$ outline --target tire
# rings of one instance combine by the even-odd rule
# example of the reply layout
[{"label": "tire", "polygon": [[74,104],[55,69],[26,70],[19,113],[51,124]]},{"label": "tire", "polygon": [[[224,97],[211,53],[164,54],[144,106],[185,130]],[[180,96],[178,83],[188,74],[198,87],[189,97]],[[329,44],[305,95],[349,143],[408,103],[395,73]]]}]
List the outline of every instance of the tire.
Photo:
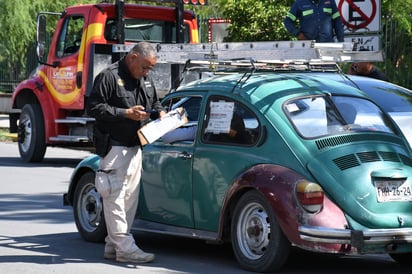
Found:
[{"label": "tire", "polygon": [[90,242],[103,242],[107,234],[106,226],[103,213],[103,205],[101,196],[97,191],[94,184],[95,173],[89,171],[81,176],[76,187],[74,195],[73,204],[74,217],[76,226],[83,239]]},{"label": "tire", "polygon": [[22,109],[19,120],[18,131],[18,146],[20,155],[23,160],[27,162],[39,162],[43,160],[46,150],[45,132],[45,128],[42,111],[40,105],[36,104],[26,104]]},{"label": "tire", "polygon": [[398,263],[402,265],[409,266],[411,266],[412,264],[412,260],[411,262],[412,257],[412,253],[389,253],[390,257]]},{"label": "tire", "polygon": [[290,244],[280,228],[273,210],[263,196],[257,191],[251,191],[244,194],[240,199],[235,207],[234,214],[231,226],[231,233],[232,247],[236,258],[240,266],[247,270],[257,272],[272,272],[280,269],[286,261],[290,252]]}]

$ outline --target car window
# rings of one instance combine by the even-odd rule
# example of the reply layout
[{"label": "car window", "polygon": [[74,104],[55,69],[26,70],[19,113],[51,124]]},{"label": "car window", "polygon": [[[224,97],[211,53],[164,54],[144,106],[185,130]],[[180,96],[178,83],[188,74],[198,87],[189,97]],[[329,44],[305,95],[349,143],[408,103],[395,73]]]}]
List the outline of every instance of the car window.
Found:
[{"label": "car window", "polygon": [[163,104],[167,111],[175,109],[179,107],[183,107],[184,108],[188,118],[188,123],[164,135],[160,140],[164,143],[172,144],[176,142],[183,141],[194,142],[196,135],[199,116],[201,102],[202,98],[197,96],[185,96],[183,97],[175,97],[170,99],[163,102]]},{"label": "car window", "polygon": [[67,17],[64,22],[63,27],[59,35],[59,41],[58,39],[56,54],[58,58],[73,54],[79,50],[83,31],[84,22],[84,18],[80,16],[75,16],[71,17]]},{"label": "car window", "polygon": [[404,88],[389,83],[365,84],[362,82],[360,85],[361,89],[366,93],[373,99],[387,112],[412,112],[412,92]]},{"label": "car window", "polygon": [[165,101],[163,104],[167,111],[175,109],[179,107],[183,107],[185,110],[188,117],[189,122],[197,122],[199,117],[200,107],[202,98],[199,96],[186,96],[182,97],[175,97]]},{"label": "car window", "polygon": [[394,133],[393,125],[386,117],[377,106],[370,101],[365,99],[345,96],[314,96],[312,97],[299,98],[288,101],[285,105],[285,111],[300,135],[306,138],[313,138],[333,134],[338,134],[352,132],[374,132],[378,131],[383,132]]},{"label": "car window", "polygon": [[260,134],[260,124],[255,114],[249,109],[240,103],[228,98],[218,97],[211,97],[207,103],[206,118],[202,131],[202,138],[203,142],[208,143],[231,145],[244,145],[249,146],[255,144]]},{"label": "car window", "polygon": [[[148,19],[134,18],[125,18],[124,23],[125,24],[124,35],[125,41],[131,42],[135,42],[144,41],[156,43],[176,43],[176,25],[174,22],[170,22],[163,20]],[[106,24],[105,29],[105,36],[106,40],[117,41],[117,30],[116,26],[117,22],[113,19],[109,19]],[[185,22],[185,26],[184,31],[184,42],[186,43],[190,42],[190,29]]]}]

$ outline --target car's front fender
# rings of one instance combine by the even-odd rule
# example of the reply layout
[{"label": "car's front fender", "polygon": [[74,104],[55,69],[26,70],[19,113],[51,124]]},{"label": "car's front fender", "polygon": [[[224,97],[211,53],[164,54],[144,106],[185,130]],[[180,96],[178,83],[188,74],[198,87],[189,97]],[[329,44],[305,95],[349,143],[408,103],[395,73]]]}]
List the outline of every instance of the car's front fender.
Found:
[{"label": "car's front fender", "polygon": [[94,155],[89,156],[81,161],[75,168],[70,178],[69,184],[68,191],[64,196],[64,204],[71,205],[73,205],[74,195],[75,190],[80,177],[87,172],[95,172],[98,168],[100,162],[100,158],[98,155],[92,154]]}]

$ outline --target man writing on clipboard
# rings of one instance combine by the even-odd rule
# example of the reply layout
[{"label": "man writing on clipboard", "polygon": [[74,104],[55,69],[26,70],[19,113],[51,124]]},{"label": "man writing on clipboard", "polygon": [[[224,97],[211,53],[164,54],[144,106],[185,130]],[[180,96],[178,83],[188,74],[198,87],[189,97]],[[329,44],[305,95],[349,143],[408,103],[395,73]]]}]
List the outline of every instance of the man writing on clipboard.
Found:
[{"label": "man writing on clipboard", "polygon": [[152,80],[148,75],[157,63],[157,52],[149,43],[141,42],[134,46],[124,58],[105,69],[96,77],[93,88],[87,103],[87,113],[96,119],[94,134],[96,152],[101,156],[99,169],[96,175],[95,184],[98,191],[103,198],[104,214],[108,234],[105,241],[104,259],[115,259],[120,262],[141,263],[151,262],[155,258],[154,254],[144,252],[136,244],[133,236],[130,232],[137,208],[139,194],[142,163],[142,152],[140,142],[136,132],[149,118],[153,119],[164,116],[165,112],[158,99],[155,87]]}]

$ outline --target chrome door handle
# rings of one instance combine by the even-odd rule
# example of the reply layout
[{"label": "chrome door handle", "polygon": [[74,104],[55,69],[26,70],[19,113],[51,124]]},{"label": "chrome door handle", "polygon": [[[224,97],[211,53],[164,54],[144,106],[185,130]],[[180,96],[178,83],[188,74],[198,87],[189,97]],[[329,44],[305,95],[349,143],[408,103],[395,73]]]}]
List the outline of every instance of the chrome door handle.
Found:
[{"label": "chrome door handle", "polygon": [[189,153],[185,151],[181,153],[180,153],[179,157],[183,159],[190,159],[192,158],[192,154]]}]

